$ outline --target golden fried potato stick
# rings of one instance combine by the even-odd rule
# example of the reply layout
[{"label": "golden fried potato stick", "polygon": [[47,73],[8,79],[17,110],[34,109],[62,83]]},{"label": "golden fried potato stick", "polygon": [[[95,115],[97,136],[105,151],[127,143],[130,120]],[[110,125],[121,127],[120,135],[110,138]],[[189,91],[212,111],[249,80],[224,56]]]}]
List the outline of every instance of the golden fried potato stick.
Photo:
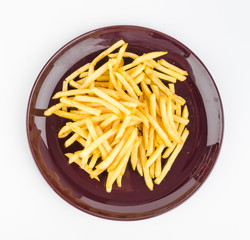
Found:
[{"label": "golden fried potato stick", "polygon": [[143,71],[145,68],[146,67],[145,64],[140,64],[136,66],[135,67],[130,69],[131,70],[126,71],[131,77],[132,78],[134,79],[135,78],[139,75],[143,73]]},{"label": "golden fried potato stick", "polygon": [[116,58],[117,61],[113,68],[115,72],[117,70],[122,60],[124,53],[125,52],[128,45],[126,42],[125,44],[120,47],[118,54]]},{"label": "golden fried potato stick", "polygon": [[[86,125],[93,140],[96,140],[98,138],[98,134],[97,134],[95,129],[94,126],[93,122],[88,118],[86,120]],[[104,148],[103,144],[100,144],[98,147],[98,148],[100,151],[102,158],[106,158],[108,154],[107,150]]]},{"label": "golden fried potato stick", "polygon": [[107,192],[111,192],[113,183],[114,183],[116,179],[119,175],[121,171],[122,171],[125,166],[126,169],[127,162],[128,164],[130,154],[131,154],[132,149],[131,147],[123,157],[118,165],[115,170],[114,170],[110,172],[109,172],[106,185],[106,190]]},{"label": "golden fried potato stick", "polygon": [[110,137],[116,134],[118,130],[116,129],[111,129],[111,130],[107,132],[101,136],[99,137],[87,147],[80,153],[80,157],[83,158],[87,156],[101,144]]},{"label": "golden fried potato stick", "polygon": [[144,179],[147,186],[150,190],[153,190],[153,182],[149,174],[149,168],[146,167],[146,160],[147,160],[145,152],[144,146],[142,142],[142,140],[139,146],[139,150],[141,163],[143,171]]},{"label": "golden fried potato stick", "polygon": [[90,86],[92,82],[93,82],[105,72],[108,70],[109,62],[112,66],[113,65],[117,62],[116,61],[115,59],[112,59],[110,60],[104,64],[91,74],[89,74],[86,80],[80,87],[82,89],[84,89]]},{"label": "golden fried potato stick", "polygon": [[138,138],[135,143],[133,147],[133,149],[131,155],[131,161],[132,169],[135,170],[137,165],[138,159],[138,151],[141,140],[142,142],[142,137],[138,137]]},{"label": "golden fried potato stick", "polygon": [[127,115],[123,121],[114,140],[112,144],[112,146],[116,145],[120,140],[124,134],[131,120],[131,116],[129,115]]},{"label": "golden fried potato stick", "polygon": [[85,71],[89,69],[90,63],[88,63],[86,64],[75,71],[66,78],[65,77],[65,81],[69,82],[70,81],[77,77],[78,75]]},{"label": "golden fried potato stick", "polygon": [[162,66],[162,65],[153,60],[149,60],[149,61],[154,67],[155,68],[160,71],[168,75],[173,77],[174,78],[179,80],[182,81],[186,80],[186,76],[184,76],[184,75],[170,69]]},{"label": "golden fried potato stick", "polygon": [[116,72],[113,74],[115,74],[117,78],[127,91],[129,95],[133,98],[137,100],[138,98],[134,90],[130,84],[128,82],[122,75],[121,73]]},{"label": "golden fried potato stick", "polygon": [[173,94],[169,88],[164,85],[160,79],[153,75],[152,74],[151,69],[147,68],[146,69],[146,73],[150,78],[154,84],[158,86],[160,90],[168,96],[172,96],[173,100],[174,100],[182,105],[184,105],[186,101],[184,100],[186,99],[180,98],[182,97],[175,95],[177,94]]},{"label": "golden fried potato stick", "polygon": [[154,163],[159,156],[161,156],[161,154],[163,150],[165,147],[164,143],[163,145],[162,143],[150,156],[146,162],[146,166],[148,169],[151,165],[152,164]]},{"label": "golden fried potato stick", "polygon": [[58,92],[51,98],[54,99],[55,99],[63,97],[78,95],[85,94],[89,94],[91,91],[91,89],[73,89],[75,90],[71,90]]},{"label": "golden fried potato stick", "polygon": [[[183,146],[183,144],[177,144],[176,148],[175,149],[172,153],[167,162],[163,168],[161,173],[159,177],[156,178],[154,182],[159,185],[169,171],[175,160],[177,156],[181,150]],[[182,135],[182,141],[185,142],[189,134],[189,131],[186,129],[185,129]]]},{"label": "golden fried potato stick", "polygon": [[156,159],[155,164],[155,176],[156,178],[160,176],[161,172],[161,166],[162,168],[161,161],[161,156],[160,156]]},{"label": "golden fried potato stick", "polygon": [[102,59],[106,56],[108,55],[116,49],[120,47],[126,43],[122,40],[119,40],[107,49],[99,54],[90,64],[89,69],[89,75],[93,74],[95,65]]},{"label": "golden fried potato stick", "polygon": [[[108,172],[113,171],[117,166],[122,158],[129,150],[130,148],[131,150],[137,136],[137,132],[138,132],[137,128],[131,127],[129,127],[133,129],[132,133],[131,134],[128,138],[123,147],[119,153],[116,158],[110,165],[108,168]],[[130,131],[129,129],[128,127],[128,131]]]},{"label": "golden fried potato stick", "polygon": [[130,115],[131,114],[130,110],[129,110],[126,108],[121,104],[113,98],[109,96],[101,90],[97,88],[93,88],[92,91],[92,92],[101,98],[107,101],[116,107],[127,115]]},{"label": "golden fried potato stick", "polygon": [[63,103],[59,103],[57,104],[56,104],[51,107],[44,112],[45,117],[46,116],[49,116],[53,114],[55,111],[60,109],[64,106],[67,106]]},{"label": "golden fried potato stick", "polygon": [[156,120],[145,111],[143,111],[143,112],[149,121],[151,125],[155,128],[155,130],[159,135],[161,139],[162,139],[166,146],[170,147],[172,144],[164,130],[162,129]]},{"label": "golden fried potato stick", "polygon": [[152,59],[159,57],[163,55],[167,54],[167,52],[163,52],[159,51],[160,52],[153,52],[145,54],[137,58],[131,63],[126,65],[121,68],[122,70],[126,70],[131,68],[137,65],[142,62]]},{"label": "golden fried potato stick", "polygon": [[188,75],[187,71],[185,71],[167,62],[166,60],[162,59],[158,61],[158,63],[165,67],[170,69],[182,75]]},{"label": "golden fried potato stick", "polygon": [[136,84],[134,80],[129,74],[124,71],[120,71],[120,72],[122,75],[127,81],[131,86],[136,94],[137,96],[141,96],[142,94],[141,90],[140,89],[137,84]]},{"label": "golden fried potato stick", "polygon": [[[165,96],[161,96],[159,99],[160,108],[162,119],[162,123],[165,130],[169,137],[178,143],[182,143],[181,139],[175,128],[175,126],[172,126],[174,125],[170,123],[170,118],[173,122],[173,117],[171,118],[172,114],[172,109],[168,102],[168,108],[167,110],[166,104],[166,100]],[[170,96],[168,100],[171,101],[171,100]]]},{"label": "golden fried potato stick", "polygon": [[68,98],[63,97],[59,99],[61,100],[60,101],[70,107],[75,107],[88,113],[91,114],[98,116],[100,116],[101,112],[102,111],[94,108],[88,107],[83,104],[77,102],[73,100],[68,99]]},{"label": "golden fried potato stick", "polygon": [[78,133],[74,133],[70,138],[66,140],[64,144],[66,148],[73,144],[77,139],[80,135]]},{"label": "golden fried potato stick", "polygon": [[79,102],[95,103],[99,103],[104,106],[111,110],[113,112],[117,115],[121,115],[121,112],[114,106],[108,102],[102,99],[96,97],[88,96],[77,96],[72,99]]},{"label": "golden fried potato stick", "polygon": [[176,83],[176,78],[173,77],[163,73],[153,70],[151,70],[151,73],[152,75],[157,77],[163,80],[166,80],[173,83]]}]

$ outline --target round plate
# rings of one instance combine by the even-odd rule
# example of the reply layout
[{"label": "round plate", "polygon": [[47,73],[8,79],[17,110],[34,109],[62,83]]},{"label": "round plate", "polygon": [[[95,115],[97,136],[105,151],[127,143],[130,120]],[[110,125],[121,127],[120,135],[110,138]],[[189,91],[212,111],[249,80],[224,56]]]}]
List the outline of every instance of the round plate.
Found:
[{"label": "round plate", "polygon": [[[104,218],[120,220],[134,220],[147,218],[155,216],[174,208],[193,194],[202,184],[212,169],[218,156],[221,145],[223,133],[223,113],[221,100],[218,91],[210,74],[204,65],[192,51],[176,40],[169,36],[154,30],[135,26],[112,26],[95,30],[81,35],[64,46],[49,60],[40,73],[36,80],[30,95],[27,112],[27,132],[30,148],[38,168],[51,187],[65,200],[82,211]],[[167,55],[162,57],[179,67],[188,71],[189,75],[186,81],[176,83],[176,93],[185,98],[190,114],[190,122],[187,127],[190,132],[190,135],[168,174],[160,185],[154,185],[154,190],[150,191],[146,186],[143,178],[129,166],[126,171],[122,181],[122,187],[118,188],[115,183],[111,193],[105,192],[105,174],[101,175],[99,182],[91,178],[74,163],[69,165],[64,153],[76,150],[78,146],[76,144],[68,149],[63,146],[65,140],[56,138],[60,128],[65,124],[65,120],[53,115],[49,117],[43,117],[43,111],[56,102],[50,99],[55,92],[60,90],[63,79],[73,71],[82,65],[90,61],[102,51],[120,39],[128,43],[128,50],[138,54],[154,51],[168,51]]]}]

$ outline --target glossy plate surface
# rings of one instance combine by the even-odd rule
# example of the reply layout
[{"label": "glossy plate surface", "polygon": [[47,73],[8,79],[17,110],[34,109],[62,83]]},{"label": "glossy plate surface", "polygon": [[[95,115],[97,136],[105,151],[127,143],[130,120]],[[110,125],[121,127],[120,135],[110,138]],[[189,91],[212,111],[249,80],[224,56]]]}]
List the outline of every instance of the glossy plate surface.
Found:
[{"label": "glossy plate surface", "polygon": [[[95,30],[82,35],[65,45],[49,60],[40,73],[33,87],[28,104],[27,115],[27,134],[32,154],[40,171],[51,187],[65,200],[82,211],[104,218],[120,220],[134,220],[147,218],[155,216],[174,208],[185,200],[200,187],[212,169],[218,156],[221,145],[223,133],[223,113],[221,100],[213,79],[206,68],[193,52],[176,40],[164,34],[151,29],[133,26],[113,26]],[[105,174],[101,175],[101,181],[91,180],[89,176],[75,164],[69,165],[64,153],[76,150],[78,146],[76,144],[69,149],[65,149],[63,145],[65,140],[56,138],[60,128],[65,124],[65,120],[53,115],[47,118],[43,116],[43,111],[56,102],[50,99],[56,91],[60,90],[63,79],[73,71],[82,65],[90,61],[102,51],[120,39],[128,43],[128,50],[138,54],[146,53],[152,51],[169,51],[164,58],[168,61],[188,71],[189,75],[185,82],[177,82],[176,87],[176,93],[186,99],[190,115],[190,122],[188,126],[190,134],[183,148],[168,174],[160,185],[154,185],[154,190],[150,191],[146,186],[142,177],[128,167],[122,181],[122,187],[118,188],[115,183],[111,193],[105,192]]]}]

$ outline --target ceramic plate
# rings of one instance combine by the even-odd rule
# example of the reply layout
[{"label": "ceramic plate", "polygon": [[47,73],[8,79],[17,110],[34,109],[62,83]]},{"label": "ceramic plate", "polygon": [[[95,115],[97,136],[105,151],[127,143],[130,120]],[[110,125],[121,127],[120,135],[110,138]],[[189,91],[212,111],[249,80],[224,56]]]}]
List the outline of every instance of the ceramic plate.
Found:
[{"label": "ceramic plate", "polygon": [[[223,133],[223,113],[221,100],[214,81],[207,69],[197,56],[189,49],[180,42],[165,34],[154,30],[135,26],[112,26],[95,30],[84,34],[69,42],[53,55],[41,71],[36,80],[30,95],[27,112],[27,132],[30,148],[37,166],[48,183],[63,199],[80,210],[99,217],[118,220],[134,220],[152,217],[165,212],[175,207],[187,199],[200,187],[211,171],[217,158],[221,145]],[[105,192],[105,174],[101,175],[100,182],[92,179],[74,163],[69,165],[64,153],[75,150],[79,147],[75,144],[68,149],[63,146],[65,139],[58,139],[57,134],[60,128],[65,124],[65,120],[53,115],[47,118],[43,116],[43,111],[56,102],[51,101],[51,96],[60,89],[63,79],[72,72],[84,64],[91,61],[102,51],[120,39],[128,43],[128,50],[138,54],[146,53],[152,51],[165,51],[169,53],[163,58],[179,67],[188,71],[189,75],[186,81],[176,83],[176,93],[185,98],[190,114],[188,128],[190,135],[168,174],[160,185],[154,185],[154,190],[150,191],[146,186],[142,178],[128,166],[122,181],[122,187],[118,188],[115,183],[111,193]]]}]

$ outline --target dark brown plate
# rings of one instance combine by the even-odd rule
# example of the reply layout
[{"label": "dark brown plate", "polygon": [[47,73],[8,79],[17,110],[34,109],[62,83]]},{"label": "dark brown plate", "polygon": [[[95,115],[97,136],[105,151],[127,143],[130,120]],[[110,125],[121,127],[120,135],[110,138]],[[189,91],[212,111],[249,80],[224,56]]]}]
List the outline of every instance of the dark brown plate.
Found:
[{"label": "dark brown plate", "polygon": [[[221,100],[218,91],[210,74],[204,65],[192,51],[176,40],[169,36],[151,29],[133,26],[112,26],[99,29],[83,34],[65,45],[47,62],[37,78],[30,95],[27,112],[27,132],[30,148],[38,168],[51,187],[65,200],[82,211],[104,218],[120,220],[134,220],[147,218],[155,216],[174,208],[188,198],[199,188],[213,168],[221,146],[223,131],[223,112]],[[95,56],[115,42],[122,39],[129,44],[128,50],[140,54],[152,51],[169,51],[164,58],[170,62],[188,71],[189,75],[187,80],[176,84],[176,93],[185,98],[190,112],[190,122],[188,126],[190,133],[188,139],[173,165],[171,170],[160,185],[155,185],[153,192],[147,188],[142,177],[132,170],[129,165],[123,178],[122,187],[118,188],[115,183],[111,193],[105,192],[105,175],[101,175],[101,181],[91,180],[89,176],[75,164],[68,164],[64,153],[77,148],[76,144],[70,149],[64,149],[63,140],[57,138],[58,131],[66,121],[56,116],[43,117],[44,110],[54,103],[51,99],[52,95],[61,88],[62,80],[73,71],[82,65],[93,60]]]}]

